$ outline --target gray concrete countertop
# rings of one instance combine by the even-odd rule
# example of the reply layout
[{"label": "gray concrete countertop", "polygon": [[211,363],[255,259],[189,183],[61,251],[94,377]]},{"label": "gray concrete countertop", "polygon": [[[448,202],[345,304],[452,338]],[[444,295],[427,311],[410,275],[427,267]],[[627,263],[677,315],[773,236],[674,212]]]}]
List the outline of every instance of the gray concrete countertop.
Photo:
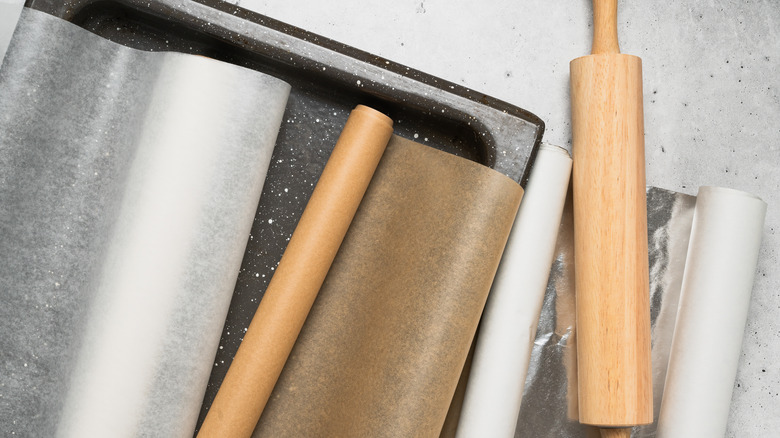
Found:
[{"label": "gray concrete countertop", "polygon": [[[729,436],[744,437],[778,436],[780,423],[780,275],[777,271],[780,236],[780,60],[780,2],[769,0],[733,0],[677,2],[629,2],[620,0],[619,31],[622,52],[639,56],[643,59],[647,174],[647,184],[695,195],[700,185],[719,185],[756,193],[769,204],[764,239],[729,421]],[[590,52],[590,2],[586,0],[541,0],[480,2],[475,0],[333,0],[326,2],[295,0],[231,0],[241,6],[493,96],[534,112],[546,122],[545,141],[571,148],[568,81],[568,61]]]}]

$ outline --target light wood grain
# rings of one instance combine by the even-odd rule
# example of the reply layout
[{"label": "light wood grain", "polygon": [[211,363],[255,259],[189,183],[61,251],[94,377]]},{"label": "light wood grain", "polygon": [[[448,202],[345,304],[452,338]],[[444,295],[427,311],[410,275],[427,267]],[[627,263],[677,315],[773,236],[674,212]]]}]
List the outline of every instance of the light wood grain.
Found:
[{"label": "light wood grain", "polygon": [[594,28],[591,54],[620,53],[617,30],[617,0],[593,0],[593,14]]},{"label": "light wood grain", "polygon": [[600,431],[601,438],[630,438],[631,434],[631,428],[601,428]]},{"label": "light wood grain", "polygon": [[617,427],[652,423],[652,386],[650,344],[649,285],[647,239],[641,60],[634,56],[617,53],[615,22],[616,4],[611,1],[594,1],[595,25],[594,54],[571,61],[572,122],[573,126],[573,176],[575,239],[575,274],[577,325],[579,421],[586,424]]}]

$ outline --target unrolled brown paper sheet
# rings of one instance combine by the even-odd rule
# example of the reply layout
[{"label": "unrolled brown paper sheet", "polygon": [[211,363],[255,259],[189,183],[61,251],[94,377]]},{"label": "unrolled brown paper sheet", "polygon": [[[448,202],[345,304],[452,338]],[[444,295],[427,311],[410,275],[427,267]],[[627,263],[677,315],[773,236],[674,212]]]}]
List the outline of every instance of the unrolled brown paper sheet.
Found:
[{"label": "unrolled brown paper sheet", "polygon": [[521,187],[505,176],[480,165],[398,137],[392,138],[254,433],[253,437],[437,437],[441,430],[522,195]]},{"label": "unrolled brown paper sheet", "polygon": [[254,429],[315,299],[321,287],[392,134],[392,119],[377,111],[359,104],[352,112],[292,236],[283,256],[204,422],[197,437],[249,437]]}]

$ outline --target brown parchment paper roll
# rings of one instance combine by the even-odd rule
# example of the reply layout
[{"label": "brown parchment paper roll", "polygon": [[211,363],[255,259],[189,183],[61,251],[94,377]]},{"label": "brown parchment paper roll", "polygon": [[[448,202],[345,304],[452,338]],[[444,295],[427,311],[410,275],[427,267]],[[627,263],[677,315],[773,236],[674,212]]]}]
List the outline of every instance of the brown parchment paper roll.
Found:
[{"label": "brown parchment paper roll", "polygon": [[314,190],[225,378],[199,432],[198,437],[249,437],[254,429],[334,259],[392,134],[392,119],[377,111],[359,104],[352,112]]},{"label": "brown parchment paper roll", "polygon": [[254,433],[253,437],[438,437],[443,424],[522,195],[522,188],[505,176],[481,165],[393,136]]}]

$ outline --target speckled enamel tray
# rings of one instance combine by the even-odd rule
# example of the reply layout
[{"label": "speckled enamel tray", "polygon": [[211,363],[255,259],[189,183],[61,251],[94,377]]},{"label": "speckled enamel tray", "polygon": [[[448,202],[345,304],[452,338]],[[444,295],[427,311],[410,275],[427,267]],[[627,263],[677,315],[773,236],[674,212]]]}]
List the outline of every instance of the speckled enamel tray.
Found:
[{"label": "speckled enamel tray", "polygon": [[396,134],[480,162],[523,184],[527,166],[537,148],[544,129],[543,121],[527,111],[490,97],[221,1],[157,0],[28,0],[27,6],[64,18],[113,41],[139,49],[159,51],[168,50],[202,55],[258,70],[281,78],[292,85],[292,91],[236,287],[203,408],[209,406],[235,352],[311,192],[350,111],[357,104],[366,104],[381,110],[394,119]]}]

